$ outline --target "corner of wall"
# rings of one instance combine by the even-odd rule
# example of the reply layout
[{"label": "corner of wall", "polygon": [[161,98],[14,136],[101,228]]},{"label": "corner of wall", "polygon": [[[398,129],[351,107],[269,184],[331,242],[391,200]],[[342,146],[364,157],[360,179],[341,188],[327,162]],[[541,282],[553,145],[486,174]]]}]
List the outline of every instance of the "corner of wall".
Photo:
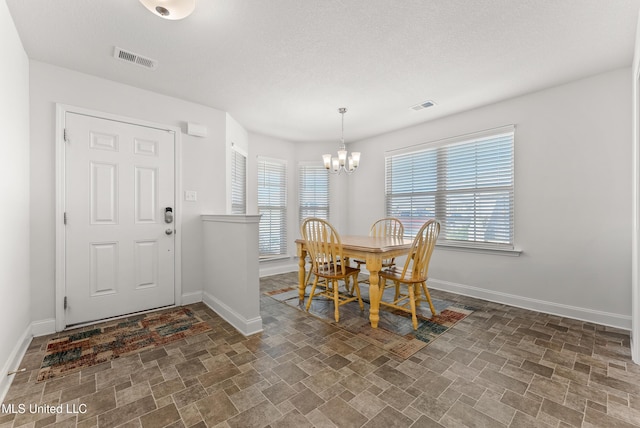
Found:
[{"label": "corner of wall", "polygon": [[250,319],[249,320],[209,293],[205,292],[203,294],[203,302],[238,331],[245,336],[249,336],[263,331],[262,324],[262,320],[261,316]]}]

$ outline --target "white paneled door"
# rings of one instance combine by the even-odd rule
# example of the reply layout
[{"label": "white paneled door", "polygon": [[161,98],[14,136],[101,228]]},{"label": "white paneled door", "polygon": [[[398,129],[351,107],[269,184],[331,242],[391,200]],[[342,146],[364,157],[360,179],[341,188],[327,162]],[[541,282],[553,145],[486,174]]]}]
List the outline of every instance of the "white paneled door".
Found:
[{"label": "white paneled door", "polygon": [[174,257],[175,225],[173,221],[175,188],[174,165],[174,132],[74,113],[66,112],[65,117],[65,249],[65,288],[66,298],[65,325],[72,325],[174,304]]}]

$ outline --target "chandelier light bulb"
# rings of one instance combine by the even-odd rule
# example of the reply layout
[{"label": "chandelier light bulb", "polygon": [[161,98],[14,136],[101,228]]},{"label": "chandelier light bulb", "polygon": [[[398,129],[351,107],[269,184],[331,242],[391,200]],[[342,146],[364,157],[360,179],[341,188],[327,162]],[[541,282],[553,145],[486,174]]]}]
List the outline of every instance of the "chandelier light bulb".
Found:
[{"label": "chandelier light bulb", "polygon": [[330,169],[332,164],[332,158],[331,154],[324,154],[323,157],[324,166],[326,169]]},{"label": "chandelier light bulb", "polygon": [[344,166],[347,158],[347,150],[339,150],[338,153],[338,158],[340,166]]},{"label": "chandelier light bulb", "polygon": [[351,157],[353,161],[353,165],[355,169],[356,168],[359,166],[360,156],[360,152],[352,152]]}]

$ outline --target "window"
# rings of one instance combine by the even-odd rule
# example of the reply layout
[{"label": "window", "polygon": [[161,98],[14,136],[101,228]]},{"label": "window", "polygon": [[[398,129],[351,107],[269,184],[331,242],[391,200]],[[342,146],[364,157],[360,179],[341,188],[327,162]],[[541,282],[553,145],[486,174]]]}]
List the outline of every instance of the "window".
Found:
[{"label": "window", "polygon": [[260,158],[258,162],[258,211],[262,215],[259,225],[259,253],[261,258],[266,258],[287,255],[286,218],[286,162],[279,160]]},{"label": "window", "polygon": [[437,218],[442,223],[439,244],[466,247],[497,249],[513,249],[514,188],[514,126],[508,126],[500,129],[433,143],[421,150],[404,150],[400,153],[388,154],[385,159],[386,179],[385,191],[387,215],[399,218],[404,223],[406,235],[413,237],[424,222],[430,218]]},{"label": "window", "polygon": [[299,168],[299,220],[301,225],[305,218],[312,217],[316,217],[329,221],[329,175],[323,165],[300,164]]},{"label": "window", "polygon": [[247,156],[241,153],[234,146],[231,151],[231,214],[246,214],[246,168]]}]

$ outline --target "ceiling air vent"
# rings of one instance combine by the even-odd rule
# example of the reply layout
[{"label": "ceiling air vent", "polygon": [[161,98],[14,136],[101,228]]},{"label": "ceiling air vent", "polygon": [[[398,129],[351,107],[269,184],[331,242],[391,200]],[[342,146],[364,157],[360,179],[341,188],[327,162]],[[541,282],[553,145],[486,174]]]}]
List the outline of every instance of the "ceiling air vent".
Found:
[{"label": "ceiling air vent", "polygon": [[148,69],[153,70],[157,69],[158,61],[145,57],[129,51],[124,50],[118,47],[114,47],[114,58],[123,61],[135,64]]},{"label": "ceiling air vent", "polygon": [[432,101],[427,101],[420,103],[411,107],[412,110],[417,111],[434,106],[436,104]]}]

